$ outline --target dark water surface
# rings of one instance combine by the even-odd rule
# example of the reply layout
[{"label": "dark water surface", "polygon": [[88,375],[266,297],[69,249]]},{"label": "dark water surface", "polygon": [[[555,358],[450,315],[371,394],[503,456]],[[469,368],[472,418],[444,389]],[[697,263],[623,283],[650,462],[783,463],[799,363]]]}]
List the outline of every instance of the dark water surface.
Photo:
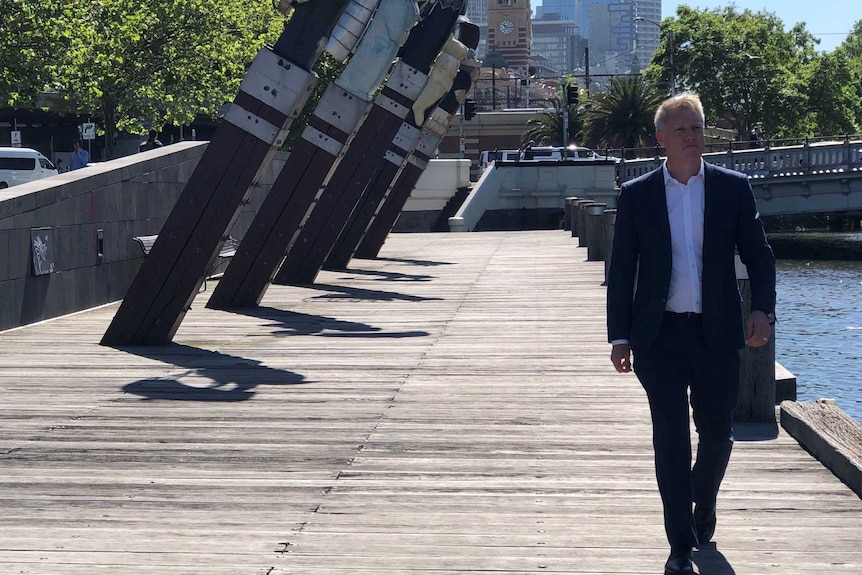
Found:
[{"label": "dark water surface", "polygon": [[[778,259],[777,297],[776,360],[797,377],[797,392],[799,401],[810,401],[825,397],[835,398],[841,409],[862,423],[862,234],[840,234],[851,247],[859,250],[859,259],[832,260]],[[836,240],[834,233],[829,241]]]}]

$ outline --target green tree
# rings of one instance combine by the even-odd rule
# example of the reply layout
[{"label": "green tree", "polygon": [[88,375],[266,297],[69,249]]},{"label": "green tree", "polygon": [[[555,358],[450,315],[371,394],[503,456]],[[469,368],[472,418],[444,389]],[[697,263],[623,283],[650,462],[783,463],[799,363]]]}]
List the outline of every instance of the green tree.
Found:
[{"label": "green tree", "polygon": [[807,75],[808,123],[808,135],[853,134],[860,130],[857,118],[860,108],[860,94],[858,90],[860,78],[855,77],[844,52],[836,51],[817,58],[812,64]]},{"label": "green tree", "polygon": [[[677,83],[680,89],[699,92],[709,121],[730,124],[744,140],[753,126],[759,124],[772,136],[795,135],[805,126],[807,96],[802,74],[803,68],[816,57],[816,39],[808,33],[803,24],[798,24],[790,31],[785,31],[781,19],[768,12],[739,11],[732,4],[722,9],[698,10],[680,5],[675,16],[665,20],[662,26],[673,30],[675,38],[674,60]],[[653,81],[669,76],[669,59],[666,53],[657,52],[646,74]]]},{"label": "green tree", "polygon": [[66,49],[70,35],[70,4],[66,2],[54,2],[46,0],[0,0],[0,86],[0,105],[17,105],[34,103],[39,93],[51,85],[57,68],[57,55]]},{"label": "green tree", "polygon": [[[564,139],[563,134],[565,122],[563,116],[563,93],[571,83],[570,77],[563,84],[558,92],[545,105],[550,111],[538,114],[527,121],[527,129],[521,136],[522,145],[538,145],[565,146],[577,141],[577,137],[581,130],[581,125],[577,110],[579,106],[577,102],[568,104],[568,134]],[[578,100],[582,100],[585,94],[580,94]]]},{"label": "green tree", "polygon": [[854,107],[855,124],[857,132],[862,132],[862,20],[858,20],[854,25],[850,33],[836,51],[846,58],[846,63],[850,79],[850,86],[854,90],[856,95]]},{"label": "green tree", "polygon": [[583,126],[582,133],[585,145],[595,148],[627,148],[627,157],[634,157],[634,148],[648,147],[654,145],[654,116],[656,110],[667,94],[655,84],[640,77],[615,78],[610,81],[608,91],[592,95],[582,115]]},{"label": "green tree", "polygon": [[76,17],[67,25],[75,31],[68,39],[69,47],[58,57],[60,61],[54,81],[63,95],[82,110],[101,114],[104,120],[107,157],[112,157],[116,130],[143,131],[145,126],[188,123],[198,114],[215,115],[218,107],[233,99],[248,65],[264,42],[274,40],[283,27],[283,16],[272,8],[271,0],[180,0],[173,2],[158,0],[71,0]]}]

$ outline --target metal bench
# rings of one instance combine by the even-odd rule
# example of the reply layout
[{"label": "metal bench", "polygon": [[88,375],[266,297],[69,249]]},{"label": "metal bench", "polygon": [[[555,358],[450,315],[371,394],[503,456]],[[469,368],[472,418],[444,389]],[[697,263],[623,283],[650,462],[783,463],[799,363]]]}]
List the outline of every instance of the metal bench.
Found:
[{"label": "metal bench", "polygon": [[[220,273],[216,274],[215,271],[224,260],[228,260],[235,255],[240,242],[233,237],[229,236],[223,243],[218,255],[207,271],[204,277],[204,283],[202,291],[206,291],[206,280],[221,275]],[[145,257],[149,254],[159,234],[154,235],[140,236],[132,238],[140,247]]]}]

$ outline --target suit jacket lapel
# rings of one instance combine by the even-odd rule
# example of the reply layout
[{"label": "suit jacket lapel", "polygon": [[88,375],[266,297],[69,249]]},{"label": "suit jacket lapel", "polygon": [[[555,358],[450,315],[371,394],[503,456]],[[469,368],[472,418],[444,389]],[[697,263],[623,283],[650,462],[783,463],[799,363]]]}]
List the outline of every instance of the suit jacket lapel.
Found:
[{"label": "suit jacket lapel", "polygon": [[707,253],[711,253],[711,242],[717,239],[711,229],[712,225],[721,217],[722,202],[720,200],[720,193],[716,186],[715,177],[715,172],[710,164],[704,163],[704,211],[703,250],[702,259]]},{"label": "suit jacket lapel", "polygon": [[650,214],[650,218],[654,223],[656,232],[659,234],[659,240],[666,246],[668,257],[670,257],[671,251],[671,237],[669,220],[667,210],[667,201],[663,169],[659,168],[650,179],[650,198],[647,204],[653,210]]}]

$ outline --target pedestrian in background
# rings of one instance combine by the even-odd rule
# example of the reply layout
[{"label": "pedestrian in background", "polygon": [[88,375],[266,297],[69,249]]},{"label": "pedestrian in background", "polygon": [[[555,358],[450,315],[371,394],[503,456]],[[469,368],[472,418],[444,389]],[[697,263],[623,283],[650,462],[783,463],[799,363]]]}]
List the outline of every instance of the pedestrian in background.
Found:
[{"label": "pedestrian in background", "polygon": [[163,146],[163,143],[158,140],[158,132],[154,129],[150,129],[148,135],[148,139],[143,143],[139,147],[139,152],[155,149]]},{"label": "pedestrian in background", "polygon": [[89,162],[89,152],[82,147],[82,143],[80,139],[75,139],[73,142],[73,150],[70,157],[70,165],[69,170],[76,170],[87,166]]}]

